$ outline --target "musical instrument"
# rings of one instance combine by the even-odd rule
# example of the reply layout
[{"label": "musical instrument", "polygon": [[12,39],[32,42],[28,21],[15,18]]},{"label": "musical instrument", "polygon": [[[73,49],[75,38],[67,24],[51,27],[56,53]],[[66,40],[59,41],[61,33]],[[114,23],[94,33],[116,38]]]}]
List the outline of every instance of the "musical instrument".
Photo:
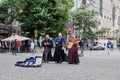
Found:
[{"label": "musical instrument", "polygon": [[50,45],[50,43],[46,42],[44,42],[44,45]]},{"label": "musical instrument", "polygon": [[70,48],[68,49],[72,48],[73,44],[74,43],[70,42],[67,44],[67,48]]}]

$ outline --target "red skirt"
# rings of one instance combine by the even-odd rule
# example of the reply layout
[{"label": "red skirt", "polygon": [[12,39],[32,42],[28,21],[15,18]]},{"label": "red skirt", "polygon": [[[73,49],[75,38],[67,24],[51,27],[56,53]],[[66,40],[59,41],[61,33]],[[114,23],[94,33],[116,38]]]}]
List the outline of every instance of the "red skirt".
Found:
[{"label": "red skirt", "polygon": [[73,46],[69,51],[69,58],[68,63],[71,64],[78,64],[79,62],[78,51],[78,47],[77,46]]}]

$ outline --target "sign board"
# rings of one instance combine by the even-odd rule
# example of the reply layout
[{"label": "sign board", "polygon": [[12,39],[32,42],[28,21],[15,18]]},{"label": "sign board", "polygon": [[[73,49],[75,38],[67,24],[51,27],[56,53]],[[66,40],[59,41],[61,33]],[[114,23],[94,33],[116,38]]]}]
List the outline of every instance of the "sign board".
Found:
[{"label": "sign board", "polygon": [[35,29],[34,34],[35,37],[38,37],[38,29]]}]

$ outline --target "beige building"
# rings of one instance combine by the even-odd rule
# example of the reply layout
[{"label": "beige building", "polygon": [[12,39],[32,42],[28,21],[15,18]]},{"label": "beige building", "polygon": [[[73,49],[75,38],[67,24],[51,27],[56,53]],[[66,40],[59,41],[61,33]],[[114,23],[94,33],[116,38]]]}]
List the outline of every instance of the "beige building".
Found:
[{"label": "beige building", "polygon": [[80,7],[80,4],[85,4],[90,5],[90,9],[93,9],[99,12],[99,14],[97,18],[97,20],[98,20],[100,24],[98,26],[99,28],[98,29],[104,28],[106,31],[106,33],[102,36],[98,35],[98,39],[106,39],[110,38],[108,39],[115,38],[115,39],[119,38],[120,34],[119,30],[120,32],[120,0],[73,0],[75,1],[74,5],[75,5],[72,9],[72,10],[76,10],[75,9]]},{"label": "beige building", "polygon": [[100,27],[101,29],[102,27],[106,29],[106,34],[104,34],[104,37],[107,38],[118,38],[119,37],[118,34],[119,25],[118,24],[118,20],[120,12],[120,6],[119,8],[120,0],[103,0],[103,4],[102,15],[100,19],[101,22]]}]

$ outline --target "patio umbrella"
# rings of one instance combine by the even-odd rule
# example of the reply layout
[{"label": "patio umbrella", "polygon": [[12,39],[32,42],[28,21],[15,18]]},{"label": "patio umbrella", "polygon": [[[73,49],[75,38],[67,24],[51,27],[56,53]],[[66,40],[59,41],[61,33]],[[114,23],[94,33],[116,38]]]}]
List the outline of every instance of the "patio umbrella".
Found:
[{"label": "patio umbrella", "polygon": [[10,37],[3,39],[0,41],[5,41],[10,42],[9,51],[11,51],[11,42],[16,40],[20,41],[29,40],[31,39],[29,38],[15,34],[14,32]]},{"label": "patio umbrella", "polygon": [[8,41],[8,42],[17,40],[22,41],[26,40],[30,40],[30,38],[29,38],[15,34],[13,34],[9,37],[1,40],[2,41]]}]

